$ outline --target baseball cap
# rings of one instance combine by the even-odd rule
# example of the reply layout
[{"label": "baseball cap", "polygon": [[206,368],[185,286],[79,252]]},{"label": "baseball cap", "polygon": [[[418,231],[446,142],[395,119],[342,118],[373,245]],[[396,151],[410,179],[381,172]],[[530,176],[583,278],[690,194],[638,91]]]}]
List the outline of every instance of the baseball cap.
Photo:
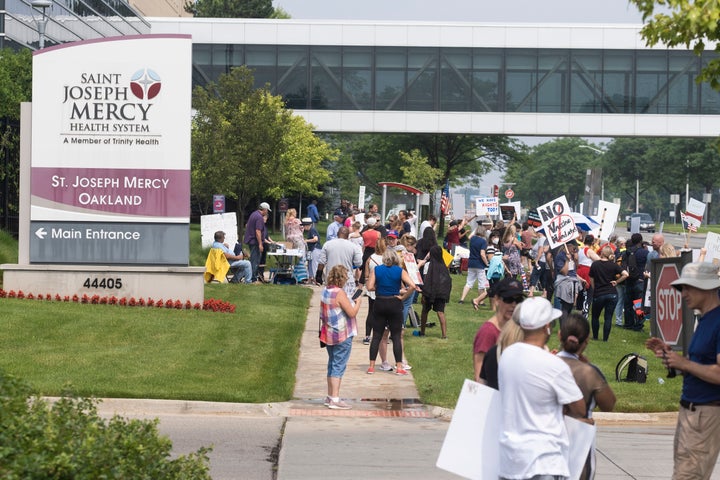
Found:
[{"label": "baseball cap", "polygon": [[395,230],[388,230],[387,233],[387,237],[397,239],[398,237],[398,232]]},{"label": "baseball cap", "polygon": [[309,217],[305,217],[301,219],[301,223],[304,225],[309,225],[313,223],[311,218]]},{"label": "baseball cap", "polygon": [[336,209],[334,213],[334,216],[345,217],[345,214],[342,209]]},{"label": "baseball cap", "polygon": [[687,285],[703,290],[711,290],[720,288],[719,266],[708,262],[697,262],[686,264],[682,270],[680,278],[670,283],[675,289],[682,290],[682,286]]},{"label": "baseball cap", "polygon": [[377,220],[373,217],[369,217],[366,222],[368,226],[374,226],[377,222]]},{"label": "baseball cap", "polygon": [[523,288],[521,283],[515,279],[511,278],[504,278],[496,283],[493,288],[491,288],[490,296],[494,296],[504,298],[509,298],[521,296],[524,294]]},{"label": "baseball cap", "polygon": [[259,208],[262,209],[266,210],[271,211],[270,206],[267,202],[262,202],[261,204],[260,202]]},{"label": "baseball cap", "polygon": [[558,318],[562,315],[562,311],[554,308],[550,302],[545,298],[541,297],[533,297],[526,300],[517,306],[519,310],[518,321],[520,327],[526,330],[533,330],[538,329]]}]

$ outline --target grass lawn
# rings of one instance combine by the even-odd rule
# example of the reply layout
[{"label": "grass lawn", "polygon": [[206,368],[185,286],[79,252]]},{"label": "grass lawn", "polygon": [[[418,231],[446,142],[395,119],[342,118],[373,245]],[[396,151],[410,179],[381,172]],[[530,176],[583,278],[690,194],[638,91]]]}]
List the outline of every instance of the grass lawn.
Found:
[{"label": "grass lawn", "polygon": [[[405,349],[408,360],[413,366],[412,372],[421,397],[424,403],[453,408],[457,400],[463,380],[473,376],[472,350],[474,337],[478,329],[492,314],[490,307],[481,307],[479,312],[474,311],[470,302],[472,290],[463,306],[457,303],[466,279],[466,275],[452,275],[454,284],[451,299],[446,308],[448,323],[448,340],[441,340],[439,324],[435,313],[431,312],[428,320],[438,323],[438,327],[427,329],[427,337],[415,337],[407,330],[405,337]],[[649,337],[648,333],[629,331],[614,326],[608,342],[592,342],[586,350],[587,357],[601,369],[615,392],[618,399],[615,411],[632,412],[677,411],[682,381],[681,377],[666,379],[666,372],[660,361],[644,348],[644,341]],[[646,357],[649,363],[648,380],[646,384],[615,382],[615,366],[622,356],[631,352],[636,352]],[[558,348],[557,334],[552,336],[549,348]],[[420,305],[415,305],[416,312],[420,314]],[[658,378],[663,378],[664,384],[658,383]]]},{"label": "grass lawn", "polygon": [[[218,298],[239,306],[235,314],[6,299],[0,299],[0,368],[24,378],[45,395],[58,395],[71,383],[76,394],[103,397],[126,397],[259,403],[285,401],[292,397],[299,346],[311,293],[310,289],[268,285],[207,285],[205,298]],[[451,301],[447,307],[449,340],[440,340],[439,327],[429,329],[425,339],[406,334],[406,351],[422,401],[434,405],[453,408],[464,378],[472,377],[472,345],[477,328],[492,314],[487,306],[474,313],[468,297],[464,305],[457,304],[466,276],[453,275],[454,287]],[[618,398],[616,412],[676,411],[682,381],[679,377],[659,384],[657,380],[666,376],[662,364],[642,347],[648,334],[628,331],[613,327],[609,343],[593,342],[586,353],[608,378]],[[646,384],[617,383],[614,379],[615,364],[628,352],[639,352],[649,360],[649,378]],[[17,260],[17,242],[0,231],[0,255],[5,263]],[[206,255],[199,247],[199,227],[191,228],[191,265],[203,265]],[[553,336],[550,347],[557,347],[557,339]],[[438,322],[432,311],[430,321]]]}]

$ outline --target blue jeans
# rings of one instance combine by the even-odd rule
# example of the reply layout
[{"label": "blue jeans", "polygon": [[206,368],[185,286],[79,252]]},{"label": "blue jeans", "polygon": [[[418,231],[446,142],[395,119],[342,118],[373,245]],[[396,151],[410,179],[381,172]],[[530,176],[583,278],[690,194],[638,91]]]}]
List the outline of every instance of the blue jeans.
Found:
[{"label": "blue jeans", "polygon": [[326,348],[328,355],[327,377],[342,378],[344,374],[350,355],[352,348],[352,342],[354,337],[348,337],[346,340],[336,345],[327,345]]},{"label": "blue jeans", "polygon": [[261,262],[262,253],[259,248],[259,244],[248,244],[250,251],[250,261],[252,269],[251,276],[253,281],[258,278],[258,267]]},{"label": "blue jeans", "polygon": [[599,320],[600,314],[604,309],[603,341],[607,341],[610,333],[613,322],[613,317],[618,298],[617,294],[605,294],[593,298],[592,305],[592,327],[593,339],[597,340],[599,331]]},{"label": "blue jeans", "polygon": [[236,260],[231,263],[231,269],[234,269],[235,271],[231,281],[234,282],[239,282],[240,278],[244,279],[245,283],[252,283],[252,266],[250,261],[246,260]]}]

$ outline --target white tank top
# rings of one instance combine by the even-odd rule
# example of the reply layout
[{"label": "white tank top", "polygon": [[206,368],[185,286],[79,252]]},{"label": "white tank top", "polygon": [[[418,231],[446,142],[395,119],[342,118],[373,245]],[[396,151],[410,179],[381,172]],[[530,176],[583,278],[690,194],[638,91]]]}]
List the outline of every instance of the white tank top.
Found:
[{"label": "white tank top", "polygon": [[588,267],[592,265],[593,261],[590,257],[587,256],[585,252],[588,247],[582,247],[578,249],[578,263],[579,265],[588,266]]}]

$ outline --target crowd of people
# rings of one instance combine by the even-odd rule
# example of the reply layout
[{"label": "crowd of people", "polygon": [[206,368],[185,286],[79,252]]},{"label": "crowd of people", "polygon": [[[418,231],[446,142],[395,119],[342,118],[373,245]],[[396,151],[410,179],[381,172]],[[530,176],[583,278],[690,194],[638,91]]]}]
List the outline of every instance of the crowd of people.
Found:
[{"label": "crowd of people", "polygon": [[[592,410],[612,411],[616,397],[602,373],[584,354],[590,341],[608,341],[613,326],[643,331],[649,300],[650,260],[679,255],[659,232],[648,243],[636,232],[628,240],[614,235],[604,242],[584,231],[578,238],[552,250],[542,231],[523,224],[467,217],[449,222],[446,236],[440,242],[435,230],[437,219],[431,215],[419,225],[415,213],[403,210],[382,220],[374,203],[363,213],[346,203],[334,211],[323,242],[317,228],[317,202],[308,205],[308,216],[298,220],[295,209],[289,209],[285,218],[285,237],[307,262],[308,282],[323,285],[319,337],[328,354],[326,407],[333,409],[348,409],[352,406],[340,399],[340,385],[358,329],[364,332],[362,343],[369,346],[367,374],[374,374],[376,369],[406,376],[411,368],[405,357],[403,335],[408,312],[419,297],[422,307],[418,336],[425,336],[430,312],[435,311],[441,327],[440,336],[447,339],[448,325],[444,312],[452,291],[452,279],[442,251],[462,246],[468,249],[467,278],[457,301],[464,305],[469,294],[474,311],[489,305],[493,315],[478,328],[473,345],[474,380],[500,391],[504,422],[500,440],[500,479],[568,478],[569,437],[563,419],[564,414],[592,424]],[[703,262],[687,264],[673,286],[681,291],[684,302],[700,316],[686,358],[657,337],[646,344],[668,369],[683,372],[684,380],[674,448],[675,466],[673,478],[710,478],[720,450],[720,283],[718,266]],[[223,244],[224,232],[216,233],[215,242],[238,271],[233,279],[261,281],[265,246],[272,242],[265,227],[270,206],[263,202],[249,218],[244,240],[250,250],[250,260]],[[590,450],[580,479],[594,477],[594,450]],[[560,351],[551,353],[546,346],[557,321]],[[364,296],[369,301],[363,330],[357,319]],[[391,338],[394,364],[388,363],[387,341]]]}]

